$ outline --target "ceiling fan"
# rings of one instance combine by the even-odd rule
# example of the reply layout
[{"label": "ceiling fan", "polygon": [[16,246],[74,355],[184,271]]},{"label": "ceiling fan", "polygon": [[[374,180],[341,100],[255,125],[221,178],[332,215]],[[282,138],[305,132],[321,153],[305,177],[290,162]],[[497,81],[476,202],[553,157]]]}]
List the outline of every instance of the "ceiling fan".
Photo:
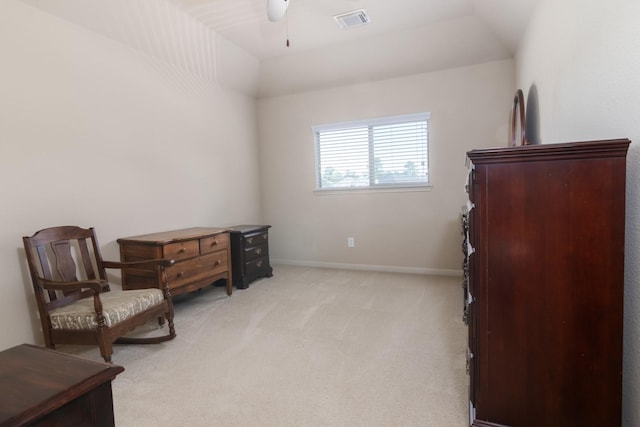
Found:
[{"label": "ceiling fan", "polygon": [[270,22],[275,22],[281,20],[285,15],[289,4],[289,0],[267,0],[267,16]]}]

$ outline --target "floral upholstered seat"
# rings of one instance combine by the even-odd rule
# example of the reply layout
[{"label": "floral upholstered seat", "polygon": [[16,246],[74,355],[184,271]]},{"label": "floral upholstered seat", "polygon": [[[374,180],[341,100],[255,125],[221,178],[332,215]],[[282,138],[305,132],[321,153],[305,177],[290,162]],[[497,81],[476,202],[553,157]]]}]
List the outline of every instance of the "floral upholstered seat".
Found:
[{"label": "floral upholstered seat", "polygon": [[[144,289],[119,292],[110,292],[102,294],[100,298],[102,303],[103,309],[102,313],[107,327],[111,327],[163,302],[164,298],[161,289]],[[79,300],[69,305],[54,309],[49,313],[52,329],[71,330],[90,330],[98,328],[98,323],[93,299],[88,298]]]}]

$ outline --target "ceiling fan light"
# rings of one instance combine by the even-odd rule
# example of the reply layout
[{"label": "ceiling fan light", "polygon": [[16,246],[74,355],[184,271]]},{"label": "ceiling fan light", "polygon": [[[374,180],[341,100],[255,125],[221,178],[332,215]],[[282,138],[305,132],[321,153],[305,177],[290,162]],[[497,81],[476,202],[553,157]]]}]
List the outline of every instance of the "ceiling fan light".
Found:
[{"label": "ceiling fan light", "polygon": [[281,20],[285,15],[288,7],[289,1],[287,0],[267,0],[267,16],[269,21],[274,22]]}]

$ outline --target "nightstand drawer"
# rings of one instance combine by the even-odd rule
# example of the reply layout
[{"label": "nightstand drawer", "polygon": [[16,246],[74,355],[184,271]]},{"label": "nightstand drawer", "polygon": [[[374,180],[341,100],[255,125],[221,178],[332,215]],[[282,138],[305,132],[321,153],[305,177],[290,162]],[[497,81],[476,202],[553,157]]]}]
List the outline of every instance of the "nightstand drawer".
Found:
[{"label": "nightstand drawer", "polygon": [[244,236],[243,241],[244,239],[244,245],[245,249],[249,247],[261,245],[266,244],[268,241],[268,233],[266,232],[262,232],[264,233],[260,233]]},{"label": "nightstand drawer", "polygon": [[245,248],[244,252],[244,256],[245,262],[268,255],[268,246],[265,244],[255,247]]},{"label": "nightstand drawer", "polygon": [[261,275],[266,272],[267,267],[269,267],[269,261],[267,257],[262,257],[245,263],[245,273],[247,277],[255,277]]}]

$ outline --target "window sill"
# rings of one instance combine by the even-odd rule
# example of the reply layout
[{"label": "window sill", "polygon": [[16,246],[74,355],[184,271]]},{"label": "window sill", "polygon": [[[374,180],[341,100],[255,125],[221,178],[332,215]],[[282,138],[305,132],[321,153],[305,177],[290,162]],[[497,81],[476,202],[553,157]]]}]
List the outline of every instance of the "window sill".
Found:
[{"label": "window sill", "polygon": [[429,192],[433,189],[431,185],[421,185],[419,186],[404,186],[382,187],[356,188],[323,189],[318,189],[314,190],[314,194],[319,196],[330,195],[362,194],[373,193],[387,193],[410,192]]}]

